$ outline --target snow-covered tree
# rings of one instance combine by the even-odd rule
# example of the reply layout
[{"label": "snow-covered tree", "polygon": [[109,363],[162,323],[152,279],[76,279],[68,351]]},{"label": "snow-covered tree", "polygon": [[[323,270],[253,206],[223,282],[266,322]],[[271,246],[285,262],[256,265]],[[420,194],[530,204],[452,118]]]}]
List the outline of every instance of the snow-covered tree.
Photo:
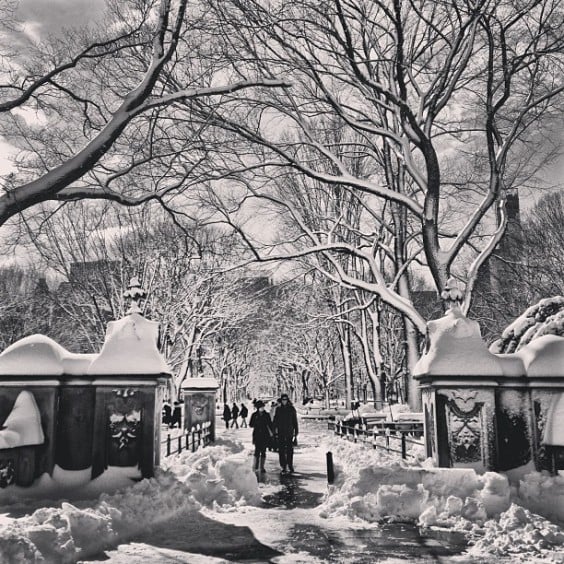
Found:
[{"label": "snow-covered tree", "polygon": [[0,202],[0,225],[42,202],[63,202],[86,198],[111,200],[127,206],[139,205],[145,202],[159,202],[168,209],[171,196],[190,187],[192,182],[199,182],[198,164],[205,159],[206,149],[199,140],[199,125],[193,126],[190,120],[191,105],[196,99],[207,98],[212,105],[247,88],[285,86],[270,73],[260,76],[240,66],[236,75],[226,69],[221,52],[201,25],[207,17],[200,4],[181,0],[136,0],[132,2],[108,2],[105,18],[81,29],[69,29],[63,34],[34,40],[22,32],[19,39],[27,38],[27,43],[14,48],[9,31],[25,25],[14,20],[14,13],[5,2],[0,9],[4,18],[0,47],[3,62],[0,72],[0,134],[19,150],[14,161],[15,171],[3,186]]},{"label": "snow-covered tree", "polygon": [[[328,186],[346,186],[396,209],[396,222],[419,225],[416,234],[423,251],[421,260],[427,265],[439,294],[451,273],[466,279],[466,307],[479,268],[500,239],[505,227],[504,211],[506,192],[517,179],[510,159],[528,139],[528,133],[551,115],[555,99],[562,94],[563,37],[553,31],[564,21],[561,5],[553,0],[534,0],[522,5],[486,1],[452,5],[439,2],[362,2],[343,0],[264,2],[243,0],[209,1],[217,22],[216,33],[224,39],[224,48],[234,60],[242,56],[257,69],[275,69],[293,80],[292,88],[240,99],[218,110],[213,123],[231,134],[254,144],[254,156],[251,148],[222,161],[226,165],[238,164],[231,178],[246,191],[246,197],[263,199],[299,220],[305,212],[289,202],[277,200],[270,190],[270,182],[290,169]],[[425,321],[396,287],[390,287],[382,275],[367,287],[409,318],[422,333]],[[345,156],[326,134],[327,124],[340,123],[351,132]],[[315,233],[301,253],[345,249],[345,243],[327,239]],[[372,256],[367,248],[346,249],[370,265]],[[355,174],[349,155],[364,161],[366,174]],[[344,273],[343,282],[366,289],[366,283]],[[252,169],[257,175],[252,185],[242,171]],[[201,102],[199,111],[206,116],[206,103]],[[264,261],[272,258],[269,253],[261,254]],[[230,173],[227,165],[220,176]]]}]

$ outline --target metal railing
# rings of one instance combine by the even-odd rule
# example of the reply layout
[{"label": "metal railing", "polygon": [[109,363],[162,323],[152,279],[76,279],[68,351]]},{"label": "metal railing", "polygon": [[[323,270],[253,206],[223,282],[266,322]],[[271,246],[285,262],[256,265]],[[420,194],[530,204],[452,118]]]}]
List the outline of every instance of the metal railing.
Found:
[{"label": "metal railing", "polygon": [[188,431],[182,431],[178,434],[172,435],[168,433],[165,439],[161,442],[161,446],[164,452],[165,457],[187,451],[195,452],[199,446],[207,446],[211,441],[211,422],[208,421],[194,426]]},{"label": "metal railing", "polygon": [[408,451],[408,445],[424,446],[424,442],[408,435],[410,434],[423,434],[423,423],[412,423],[408,426],[398,428],[386,427],[385,424],[370,428],[355,426],[345,425],[340,421],[328,421],[328,429],[333,430],[335,434],[342,437],[355,442],[359,442],[367,446],[371,445],[375,449],[379,448],[392,453],[400,454],[403,460],[410,458],[416,459],[414,455]]}]

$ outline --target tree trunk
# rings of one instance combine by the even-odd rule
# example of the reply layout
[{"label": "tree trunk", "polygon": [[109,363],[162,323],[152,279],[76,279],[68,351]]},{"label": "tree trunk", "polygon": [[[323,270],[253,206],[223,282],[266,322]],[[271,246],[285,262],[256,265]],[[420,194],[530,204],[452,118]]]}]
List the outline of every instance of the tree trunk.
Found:
[{"label": "tree trunk", "polygon": [[353,378],[352,371],[352,366],[350,352],[350,336],[348,328],[344,328],[342,332],[339,332],[341,349],[343,359],[345,382],[345,398],[346,408],[349,409],[352,402],[352,382]]}]

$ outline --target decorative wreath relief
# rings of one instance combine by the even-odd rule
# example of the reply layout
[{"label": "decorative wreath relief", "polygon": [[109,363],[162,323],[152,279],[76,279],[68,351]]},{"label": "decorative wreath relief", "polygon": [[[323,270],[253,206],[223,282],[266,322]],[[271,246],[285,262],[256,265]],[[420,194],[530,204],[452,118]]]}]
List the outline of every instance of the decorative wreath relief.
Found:
[{"label": "decorative wreath relief", "polygon": [[4,460],[0,462],[0,488],[5,488],[10,485],[14,482],[15,475],[14,460]]},{"label": "decorative wreath relief", "polygon": [[118,450],[121,450],[128,446],[131,442],[137,440],[141,422],[141,410],[133,410],[126,414],[120,413],[114,413],[109,416],[111,439],[118,443]]}]

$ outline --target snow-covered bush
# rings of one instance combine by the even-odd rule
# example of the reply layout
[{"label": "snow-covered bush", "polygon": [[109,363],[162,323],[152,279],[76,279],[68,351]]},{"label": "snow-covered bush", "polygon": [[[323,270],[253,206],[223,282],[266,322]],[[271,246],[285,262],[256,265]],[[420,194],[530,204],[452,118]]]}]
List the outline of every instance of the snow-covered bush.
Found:
[{"label": "snow-covered bush", "polygon": [[490,352],[501,354],[512,353],[517,351],[537,337],[550,334],[564,336],[564,296],[556,296],[541,300],[536,304],[527,309],[524,313],[509,325],[503,332],[500,339],[496,340],[490,347]]}]

